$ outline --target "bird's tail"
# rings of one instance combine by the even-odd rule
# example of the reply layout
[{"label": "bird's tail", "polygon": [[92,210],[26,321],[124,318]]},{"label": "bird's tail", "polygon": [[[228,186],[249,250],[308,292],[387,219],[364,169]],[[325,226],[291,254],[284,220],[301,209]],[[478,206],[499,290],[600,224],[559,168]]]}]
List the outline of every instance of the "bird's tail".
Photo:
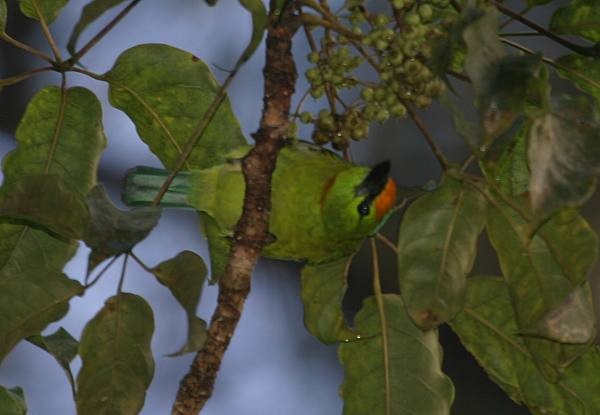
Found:
[{"label": "bird's tail", "polygon": [[[130,206],[146,206],[150,205],[170,173],[167,170],[143,166],[137,166],[127,172],[122,197],[123,202]],[[180,172],[175,177],[161,201],[160,205],[166,207],[191,208],[187,200],[187,198],[190,188],[189,172]]]}]

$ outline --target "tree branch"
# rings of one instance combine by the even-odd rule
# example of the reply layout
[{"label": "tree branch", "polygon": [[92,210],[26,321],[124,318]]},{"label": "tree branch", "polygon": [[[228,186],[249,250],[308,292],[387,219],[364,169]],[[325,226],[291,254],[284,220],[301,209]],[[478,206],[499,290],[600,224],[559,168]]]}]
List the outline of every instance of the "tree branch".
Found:
[{"label": "tree branch", "polygon": [[263,248],[269,242],[268,224],[270,205],[271,177],[274,170],[277,156],[287,130],[289,113],[297,74],[291,51],[292,37],[298,25],[292,17],[292,7],[288,6],[281,15],[271,12],[267,29],[266,50],[266,64],[263,72],[265,81],[262,116],[259,129],[254,135],[256,146],[243,158],[242,167],[246,184],[243,212],[235,228],[233,244],[228,265],[219,282],[218,304],[212,318],[205,345],[197,354],[188,373],[182,380],[172,411],[173,415],[195,415],[200,411],[212,393],[217,372],[241,315],[245,300],[250,290],[250,279],[252,271]]}]

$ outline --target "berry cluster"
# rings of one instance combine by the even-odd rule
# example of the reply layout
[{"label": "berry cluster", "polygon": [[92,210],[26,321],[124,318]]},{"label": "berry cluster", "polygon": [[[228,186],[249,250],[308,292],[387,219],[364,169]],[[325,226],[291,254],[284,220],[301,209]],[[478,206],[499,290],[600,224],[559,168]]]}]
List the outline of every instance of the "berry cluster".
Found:
[{"label": "berry cluster", "polygon": [[[338,98],[337,90],[359,86],[361,90],[361,99],[349,106],[344,106],[346,112],[339,114],[330,110],[322,110],[315,119],[311,113],[302,113],[300,120],[305,123],[314,123],[313,140],[320,145],[331,142],[336,149],[347,148],[349,139],[357,140],[367,137],[369,125],[372,121],[385,122],[390,116],[401,117],[406,115],[408,106],[425,108],[445,91],[445,83],[431,72],[427,65],[432,53],[432,45],[439,37],[445,35],[444,28],[456,14],[447,0],[416,1],[412,0],[390,0],[392,11],[391,15],[369,13],[360,0],[346,1],[346,14],[337,21],[345,26],[348,33],[352,32],[356,37],[329,36],[321,42],[321,50],[311,52],[307,59],[315,65],[304,73],[311,86],[310,92],[313,99],[327,95],[330,103]],[[366,61],[378,75],[377,81],[363,81],[356,78],[353,71]]]}]

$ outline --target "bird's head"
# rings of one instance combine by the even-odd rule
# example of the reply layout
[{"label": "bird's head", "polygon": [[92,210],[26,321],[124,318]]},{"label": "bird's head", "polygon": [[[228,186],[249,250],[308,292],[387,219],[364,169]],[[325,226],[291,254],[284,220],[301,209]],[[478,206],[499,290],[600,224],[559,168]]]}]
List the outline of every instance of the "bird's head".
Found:
[{"label": "bird's head", "polygon": [[326,186],[323,193],[322,206],[323,220],[328,231],[336,235],[341,239],[356,239],[363,238],[375,231],[395,203],[396,197],[396,184],[389,176],[390,165],[389,160],[376,165],[371,169],[356,166],[345,170],[336,175]]}]

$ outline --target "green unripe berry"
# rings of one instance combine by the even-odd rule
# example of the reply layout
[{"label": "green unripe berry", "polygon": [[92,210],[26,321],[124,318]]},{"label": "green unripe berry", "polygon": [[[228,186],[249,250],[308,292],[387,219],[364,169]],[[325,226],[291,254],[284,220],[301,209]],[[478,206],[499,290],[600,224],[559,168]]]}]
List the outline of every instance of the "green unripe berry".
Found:
[{"label": "green unripe berry", "polygon": [[406,56],[410,57],[414,57],[419,53],[420,47],[421,47],[420,42],[413,40],[409,40],[404,44],[403,51]]},{"label": "green unripe berry", "polygon": [[350,135],[352,139],[357,140],[363,139],[367,137],[368,135],[369,130],[368,125],[367,123],[362,123],[361,125],[354,128],[350,130]]},{"label": "green unripe berry", "polygon": [[391,28],[387,28],[382,31],[382,38],[389,42],[393,40],[395,35],[395,32]]},{"label": "green unripe berry", "polygon": [[398,102],[398,99],[395,93],[391,92],[393,93],[390,93],[386,96],[385,103],[386,104],[388,108],[394,105],[394,104]]},{"label": "green unripe berry", "polygon": [[401,103],[397,103],[390,107],[390,113],[395,116],[398,117],[403,117],[406,115],[407,111],[406,107]]},{"label": "green unripe berry", "polygon": [[313,140],[316,144],[321,145],[327,144],[329,142],[329,138],[328,135],[323,132],[319,130],[314,130],[312,137]]},{"label": "green unripe berry", "polygon": [[404,60],[404,56],[403,56],[402,52],[398,51],[392,55],[390,59],[390,63],[394,66],[396,66],[401,65]]},{"label": "green unripe berry", "polygon": [[313,98],[317,99],[323,96],[325,92],[325,90],[323,86],[319,86],[311,88],[310,93],[310,94]]},{"label": "green unripe berry", "polygon": [[407,13],[406,14],[404,18],[406,24],[410,26],[418,26],[421,22],[420,14],[414,11],[411,11]]},{"label": "green unripe berry", "polygon": [[377,106],[372,104],[367,104],[364,108],[362,112],[362,115],[365,120],[370,121],[374,120],[378,110]]},{"label": "green unripe berry", "polygon": [[305,124],[311,123],[313,120],[311,112],[306,111],[301,113],[300,118],[301,122]]},{"label": "green unripe berry", "polygon": [[375,16],[374,23],[376,27],[382,28],[386,26],[389,22],[389,17],[385,14],[379,14]]},{"label": "green unripe berry", "polygon": [[305,73],[307,80],[311,82],[316,80],[316,79],[320,78],[320,72],[318,68],[309,68]]},{"label": "green unripe berry", "polygon": [[374,96],[374,90],[371,88],[367,87],[363,89],[362,88],[361,95],[362,99],[367,102],[369,102],[373,100]]},{"label": "green unripe berry", "polygon": [[393,73],[390,71],[382,71],[379,76],[382,81],[386,82],[392,79]]},{"label": "green unripe berry", "polygon": [[385,99],[386,93],[386,92],[385,88],[380,87],[375,90],[375,100],[379,102]]},{"label": "green unripe berry", "polygon": [[421,20],[425,22],[430,21],[433,16],[433,9],[430,4],[424,3],[426,4],[421,4],[418,8],[418,13],[421,19]]},{"label": "green unripe berry", "polygon": [[337,75],[333,75],[331,79],[331,82],[337,86],[341,85],[344,81],[344,77],[336,74]]},{"label": "green unripe berry", "polygon": [[356,26],[355,25],[352,29],[352,32],[357,35],[362,35],[363,33],[362,29],[360,27]]},{"label": "green unripe berry", "polygon": [[314,64],[316,64],[319,60],[319,53],[314,51],[308,54],[308,61]]},{"label": "green unripe berry", "polygon": [[385,122],[388,119],[390,115],[388,110],[382,108],[377,111],[376,117],[375,117],[377,121],[381,122]]},{"label": "green unripe berry", "polygon": [[414,101],[415,105],[419,108],[426,108],[431,105],[432,101],[430,97],[423,95],[417,95]]},{"label": "green unripe berry", "polygon": [[388,48],[389,44],[387,41],[381,38],[380,38],[376,40],[374,45],[377,50],[382,51],[383,51]]},{"label": "green unripe berry", "polygon": [[392,3],[392,7],[397,10],[402,9],[404,6],[405,5],[404,0],[393,0]]},{"label": "green unripe berry", "polygon": [[298,137],[298,125],[295,123],[290,123],[288,126],[287,133],[287,137],[293,139],[297,139]]}]

